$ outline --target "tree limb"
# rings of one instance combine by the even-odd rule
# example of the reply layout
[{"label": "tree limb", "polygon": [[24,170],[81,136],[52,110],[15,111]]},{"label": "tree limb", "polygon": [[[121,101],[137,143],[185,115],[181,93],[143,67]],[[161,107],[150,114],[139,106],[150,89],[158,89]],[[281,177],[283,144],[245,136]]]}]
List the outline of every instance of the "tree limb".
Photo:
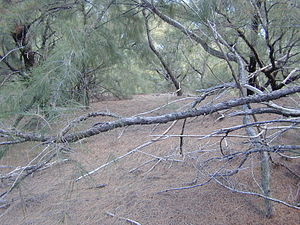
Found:
[{"label": "tree limb", "polygon": [[52,143],[73,142],[105,132],[118,128],[123,127],[137,125],[147,125],[161,123],[166,123],[171,122],[177,120],[205,115],[213,113],[219,111],[228,109],[246,104],[255,103],[259,103],[274,100],[295,93],[300,92],[300,86],[297,86],[288,88],[271,92],[266,94],[243,97],[235,99],[228,100],[214,105],[207,105],[199,108],[191,109],[184,111],[165,114],[158,116],[151,116],[147,117],[137,116],[122,118],[114,121],[104,122],[90,128],[86,130],[72,133],[57,137],[57,136],[44,135],[35,133],[26,133],[19,131],[15,129],[0,129],[0,135],[6,135],[23,139],[27,141],[31,141],[47,143]]},{"label": "tree limb", "polygon": [[140,0],[144,3],[143,4],[142,6],[150,10],[165,22],[181,31],[183,33],[193,40],[200,44],[205,51],[214,56],[221,59],[225,59],[227,57],[230,61],[234,61],[236,62],[237,60],[234,54],[230,53],[229,52],[226,56],[221,52],[216,50],[208,45],[207,42],[190,30],[177,21],[167,16],[157,9],[153,4],[146,0]]},{"label": "tree limb", "polygon": [[135,125],[147,125],[161,123],[165,123],[177,120],[204,115],[238,106],[251,103],[256,103],[273,100],[280,98],[293,93],[300,92],[300,86],[296,86],[287,89],[274,91],[268,94],[258,95],[233,99],[226,101],[210,106],[204,106],[200,108],[191,109],[186,111],[180,112],[171,113],[158,116],[146,117],[133,117],[123,118],[119,120],[104,123],[99,126],[93,127],[87,130],[71,134],[64,136],[64,140],[67,142],[74,142],[84,138],[96,135],[100,133],[109,131],[116,128]]}]

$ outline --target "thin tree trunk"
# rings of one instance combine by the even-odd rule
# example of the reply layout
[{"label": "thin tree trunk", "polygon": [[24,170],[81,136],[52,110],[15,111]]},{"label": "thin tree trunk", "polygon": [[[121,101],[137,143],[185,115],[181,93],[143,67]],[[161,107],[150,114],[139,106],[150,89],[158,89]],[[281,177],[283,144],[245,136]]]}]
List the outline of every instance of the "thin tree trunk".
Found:
[{"label": "thin tree trunk", "polygon": [[[269,197],[270,197],[270,175],[269,158],[268,153],[262,150],[261,150],[260,154],[260,158],[261,162],[260,163],[261,185],[262,191],[264,196]],[[247,127],[246,130],[247,134],[251,137],[253,137],[249,139],[251,140],[251,145],[255,148],[263,149],[264,145],[260,139],[257,135],[257,134],[253,127]],[[247,84],[249,81],[246,76],[243,63],[241,58],[240,57],[238,63],[239,67],[239,71],[240,81],[242,87],[241,92],[242,97],[243,97],[247,96],[247,89],[243,87],[243,84]],[[272,208],[271,201],[266,198],[265,199],[265,209],[266,217],[270,218],[272,215]],[[243,119],[243,123],[245,124],[249,124],[250,122],[250,117],[249,115],[245,115]],[[248,104],[244,104],[242,107],[243,111],[247,112],[250,108]]]},{"label": "thin tree trunk", "polygon": [[[253,16],[251,23],[251,30],[250,41],[253,49],[256,49],[257,43],[258,28],[259,24],[259,19],[257,14],[256,12]],[[256,53],[252,51],[254,50],[250,50],[250,59],[248,67],[249,69],[248,68],[249,73],[254,73],[256,70],[257,60],[255,54]],[[250,85],[258,88],[259,86],[257,79],[257,75],[254,75],[252,78],[251,76],[248,82]],[[261,3],[260,0],[259,0],[254,3],[255,4],[256,4],[259,9],[261,7]],[[250,95],[255,93],[250,90],[247,90],[247,94]]]},{"label": "thin tree trunk", "polygon": [[[261,162],[260,163],[261,185],[262,190],[263,194],[267,197],[270,197],[270,176],[269,157],[267,152],[261,151],[260,154],[260,158]],[[257,45],[258,30],[259,26],[259,16],[257,11],[253,16],[252,21],[252,26],[251,43],[254,49]],[[257,62],[254,54],[251,50],[250,59],[249,72],[252,73],[256,71],[256,66]],[[265,209],[266,217],[270,218],[272,215],[272,208],[271,201],[266,198],[264,201],[265,201]],[[259,88],[259,86],[256,75],[252,77],[254,78],[250,78],[248,82],[251,85]],[[257,8],[258,11],[261,7],[261,3],[262,4],[261,0],[256,0],[253,3]],[[250,128],[253,130],[254,132],[254,128]],[[262,145],[261,142],[260,145]],[[249,90],[248,93],[249,95]]]},{"label": "thin tree trunk", "polygon": [[146,15],[146,14],[143,10],[143,14],[145,19],[146,32],[147,34],[148,43],[150,48],[157,57],[161,63],[163,67],[167,73],[172,82],[176,89],[176,92],[178,96],[182,96],[183,93],[179,83],[176,78],[172,71],[165,61],[161,55],[156,49],[153,43],[152,39],[150,35],[150,31],[147,18]]}]

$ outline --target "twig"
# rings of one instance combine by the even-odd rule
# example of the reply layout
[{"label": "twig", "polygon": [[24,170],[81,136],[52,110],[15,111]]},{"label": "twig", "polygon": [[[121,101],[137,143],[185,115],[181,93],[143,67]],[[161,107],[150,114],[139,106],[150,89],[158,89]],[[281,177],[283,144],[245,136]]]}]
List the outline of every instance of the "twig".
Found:
[{"label": "twig", "polygon": [[28,140],[12,140],[14,141],[10,141],[0,142],[0,145],[12,145],[26,142]]},{"label": "twig", "polygon": [[157,194],[158,194],[171,191],[183,190],[190,189],[198,187],[203,186],[209,183],[212,179],[210,179],[206,181],[200,184],[199,184],[188,186],[173,188],[168,189],[157,192]]},{"label": "twig", "polygon": [[230,117],[246,115],[263,114],[276,114],[291,117],[299,117],[300,115],[299,109],[298,111],[285,111],[273,108],[261,107],[263,108],[258,108],[250,109],[245,112],[246,111],[239,111],[233,112],[227,115]]},{"label": "twig", "polygon": [[[8,179],[10,178],[18,175],[19,171],[33,171],[31,170],[40,171],[46,169],[56,164],[69,161],[69,159],[62,159],[64,160],[59,160],[49,163],[44,164],[43,167],[40,167],[40,164],[32,165],[21,167],[17,167],[12,171],[5,175],[0,175],[0,179]],[[2,168],[14,168],[11,166],[0,166],[0,170]]]},{"label": "twig", "polygon": [[[69,132],[71,128],[75,127],[75,126],[81,122],[86,120],[92,117],[96,117],[101,116],[106,117],[121,118],[121,117],[115,114],[107,112],[91,112],[93,113],[89,113],[86,115],[81,116],[75,119],[69,123],[66,127],[62,129],[61,133],[61,137],[62,136]],[[98,124],[94,124],[95,127]]]},{"label": "twig", "polygon": [[[220,138],[224,137],[224,135],[218,134],[208,135],[210,134],[203,135],[199,135],[193,134],[195,135],[191,134],[192,135],[185,134],[181,135],[177,134],[163,135],[158,135],[154,134],[149,136],[155,137],[164,136],[164,137],[175,138],[181,137],[194,138],[200,138],[201,140],[207,138],[208,136],[211,137],[222,137]],[[228,135],[225,137],[230,137],[241,138],[245,139],[246,138],[250,138],[253,136],[243,135]],[[261,136],[261,133],[260,134]]]},{"label": "twig", "polygon": [[218,176],[217,175],[220,171],[224,169],[227,163],[225,164],[217,170],[214,174],[210,175],[208,180],[200,184],[196,184],[194,185],[181,187],[173,188],[168,189],[157,192],[157,194],[171,191],[184,190],[198,187],[203,186],[209,183],[214,177],[214,176]]},{"label": "twig", "polygon": [[[158,141],[160,141],[168,138],[164,137],[159,137],[154,139],[153,139],[133,149],[125,154],[114,159],[89,172],[77,178],[75,181],[78,181],[87,176],[89,176],[106,167],[117,161],[122,159],[140,150],[141,149],[146,147]],[[171,125],[164,133],[166,133],[175,125],[177,121],[174,121]]]},{"label": "twig", "polygon": [[282,204],[291,208],[293,208],[299,210],[300,210],[300,207],[295,206],[286,202],[275,198],[269,197],[266,196],[258,193],[245,191],[238,190],[234,188],[228,186],[224,184],[214,177],[213,180],[221,186],[231,191],[236,192],[241,194],[245,194],[254,196],[268,200],[281,204]]},{"label": "twig", "polygon": [[156,159],[152,159],[145,162],[137,167],[134,168],[129,171],[129,173],[132,173],[144,166],[152,162],[159,160],[160,159],[154,158]]},{"label": "twig", "polygon": [[[116,158],[112,160],[107,163],[104,164],[89,172],[77,178],[75,181],[78,181],[87,176],[89,176],[106,167],[117,161],[122,159],[138,151],[143,148],[148,146],[158,141],[159,141],[159,139],[155,139],[147,142],[135,148],[123,155]],[[167,138],[161,138],[161,140],[165,139]]]},{"label": "twig", "polygon": [[214,92],[221,89],[228,88],[236,88],[237,86],[235,82],[228,82],[230,83],[225,83],[221,84],[205,89],[199,89],[195,91],[199,92],[203,92],[205,93],[210,92]]},{"label": "twig", "polygon": [[181,134],[180,139],[179,149],[180,155],[183,155],[183,151],[184,137],[182,136],[184,133],[185,128],[187,119],[184,119],[182,126]]},{"label": "twig", "polygon": [[117,216],[117,215],[110,212],[106,212],[106,214],[113,217],[117,217],[118,218],[126,221],[132,224],[138,225],[142,225],[140,223],[131,219],[123,217]]},{"label": "twig", "polygon": [[280,156],[288,159],[296,159],[300,158],[300,154],[297,155],[299,156],[290,156],[280,153],[278,153]]},{"label": "twig", "polygon": [[0,55],[0,62],[1,62],[11,53],[18,50],[25,48],[25,46],[20,46],[20,47],[12,49],[9,51],[3,56]]},{"label": "twig", "polygon": [[[24,172],[27,167],[31,165],[32,161],[33,162],[43,154],[49,147],[49,145],[47,145],[42,151],[27,164],[27,166],[22,169],[21,170],[18,174],[16,178],[10,188],[0,196],[0,197],[4,197],[3,198],[8,194],[16,187],[17,183],[21,178],[22,173]],[[40,168],[43,164],[40,165],[32,171],[35,171]],[[32,173],[27,173],[27,175],[26,176],[30,174]]]},{"label": "twig", "polygon": [[193,99],[195,99],[195,97],[184,97],[186,98],[182,98],[171,101],[161,106],[155,108],[151,110],[144,112],[134,115],[134,117],[148,114],[158,111],[172,104],[179,102],[188,100]]},{"label": "twig", "polygon": [[145,172],[145,174],[150,173],[162,160],[163,159],[159,159],[149,170]]}]

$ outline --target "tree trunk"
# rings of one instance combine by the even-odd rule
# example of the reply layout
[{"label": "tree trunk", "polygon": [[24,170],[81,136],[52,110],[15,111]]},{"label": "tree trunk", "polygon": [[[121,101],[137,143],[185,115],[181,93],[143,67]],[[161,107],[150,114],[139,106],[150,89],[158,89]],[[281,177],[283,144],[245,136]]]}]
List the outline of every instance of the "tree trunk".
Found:
[{"label": "tree trunk", "polygon": [[[268,153],[262,150],[261,149],[260,156],[260,161],[261,159],[260,166],[261,182],[261,186],[263,194],[266,197],[270,197],[270,187],[269,189],[270,181],[270,175],[269,160]],[[257,133],[254,129],[253,127],[247,127],[246,130],[247,134],[250,136],[251,144],[254,148],[263,149],[264,145],[263,143],[257,135]],[[250,82],[249,81],[246,76],[244,68],[244,64],[242,63],[242,59],[240,58],[238,63],[240,80],[241,84],[245,84]],[[266,217],[270,218],[272,214],[272,208],[271,201],[267,199],[265,199],[265,209]],[[249,124],[250,122],[250,116],[246,114],[243,118],[243,123],[245,124]],[[244,97],[248,94],[246,88],[242,87],[241,92],[242,97]],[[242,107],[243,111],[246,112],[251,109],[250,108],[248,104],[244,104]]]},{"label": "tree trunk", "polygon": [[[259,17],[257,13],[256,12],[253,16],[251,23],[251,30],[250,41],[253,48],[254,49],[256,49],[257,43],[258,32],[259,22]],[[254,73],[256,70],[257,60],[254,52],[252,51],[254,50],[250,50],[250,59],[249,63],[248,68],[249,73]],[[254,77],[250,77],[249,82],[248,80],[249,85],[253,86],[258,88],[259,86],[257,78],[257,75],[252,76]],[[261,3],[260,0],[256,0],[256,1],[254,4],[259,8],[261,7]],[[247,90],[247,95],[251,95],[255,93],[250,90]]]},{"label": "tree trunk", "polygon": [[17,24],[11,34],[15,42],[18,47],[25,47],[20,49],[21,57],[22,58],[24,62],[25,70],[29,70],[34,66],[35,60],[34,52],[33,52],[31,47],[28,43],[29,41],[28,33],[30,26],[31,25],[21,24]]},{"label": "tree trunk", "polygon": [[161,55],[156,49],[153,43],[152,39],[150,35],[150,31],[147,18],[146,15],[146,14],[143,10],[144,19],[145,17],[145,22],[147,37],[149,46],[152,51],[157,57],[161,63],[163,67],[164,68],[176,89],[177,96],[182,96],[183,93],[179,83],[172,71],[165,61]]}]

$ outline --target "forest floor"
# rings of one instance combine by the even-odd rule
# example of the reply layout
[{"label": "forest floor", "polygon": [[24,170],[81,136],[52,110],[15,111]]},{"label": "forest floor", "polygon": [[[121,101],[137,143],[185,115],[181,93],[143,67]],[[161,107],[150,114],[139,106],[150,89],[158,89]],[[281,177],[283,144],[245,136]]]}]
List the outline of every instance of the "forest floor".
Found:
[{"label": "forest floor", "polygon": [[[171,188],[189,186],[197,178],[199,183],[207,181],[199,169],[201,160],[220,154],[219,146],[220,138],[204,139],[197,137],[184,137],[183,155],[179,155],[179,137],[171,137],[151,144],[130,155],[112,163],[93,174],[76,182],[75,179],[83,174],[109,162],[154,139],[170,127],[171,123],[162,125],[136,126],[113,130],[81,141],[70,146],[73,152],[60,155],[59,157],[71,159],[69,161],[34,173],[22,181],[9,197],[10,204],[8,208],[0,208],[0,225],[52,225],[56,224],[81,225],[120,225],[125,224],[160,225],[202,225],[252,224],[287,225],[300,224],[300,215],[299,210],[289,208],[280,204],[273,203],[274,209],[274,216],[268,220],[264,215],[264,200],[256,197],[232,192],[212,181],[204,186],[183,190],[160,192]],[[136,95],[131,99],[119,101],[105,101],[93,103],[89,111],[108,111],[124,116],[129,116],[148,111],[178,98],[167,94]],[[294,201],[298,188],[299,181],[284,168],[272,166],[271,171],[272,178],[271,185],[272,196],[290,202]],[[241,117],[219,119],[219,113],[186,120],[185,134],[205,135],[219,128],[232,126],[241,123]],[[12,147],[0,161],[0,165],[10,165],[15,166],[26,165],[36,153],[38,147],[34,148],[29,143]],[[250,190],[258,191],[254,177],[259,182],[259,166],[258,159],[253,157],[243,170],[234,177],[231,182],[239,183],[238,187],[244,187]],[[148,115],[156,115],[177,110],[186,105],[189,100],[176,102]],[[300,144],[299,133],[284,136],[283,140],[293,144]],[[227,142],[233,149],[243,149],[244,140],[234,139]],[[170,128],[169,134],[180,134],[183,121],[179,121]],[[300,167],[295,160],[287,161],[282,160],[300,176]],[[3,181],[0,185],[0,192],[4,191],[7,186]],[[68,115],[64,122],[70,121],[75,115]],[[210,167],[212,171],[219,166],[218,162]],[[204,153],[196,150],[201,149],[212,149]],[[100,119],[92,119],[91,124],[101,121]]]}]

